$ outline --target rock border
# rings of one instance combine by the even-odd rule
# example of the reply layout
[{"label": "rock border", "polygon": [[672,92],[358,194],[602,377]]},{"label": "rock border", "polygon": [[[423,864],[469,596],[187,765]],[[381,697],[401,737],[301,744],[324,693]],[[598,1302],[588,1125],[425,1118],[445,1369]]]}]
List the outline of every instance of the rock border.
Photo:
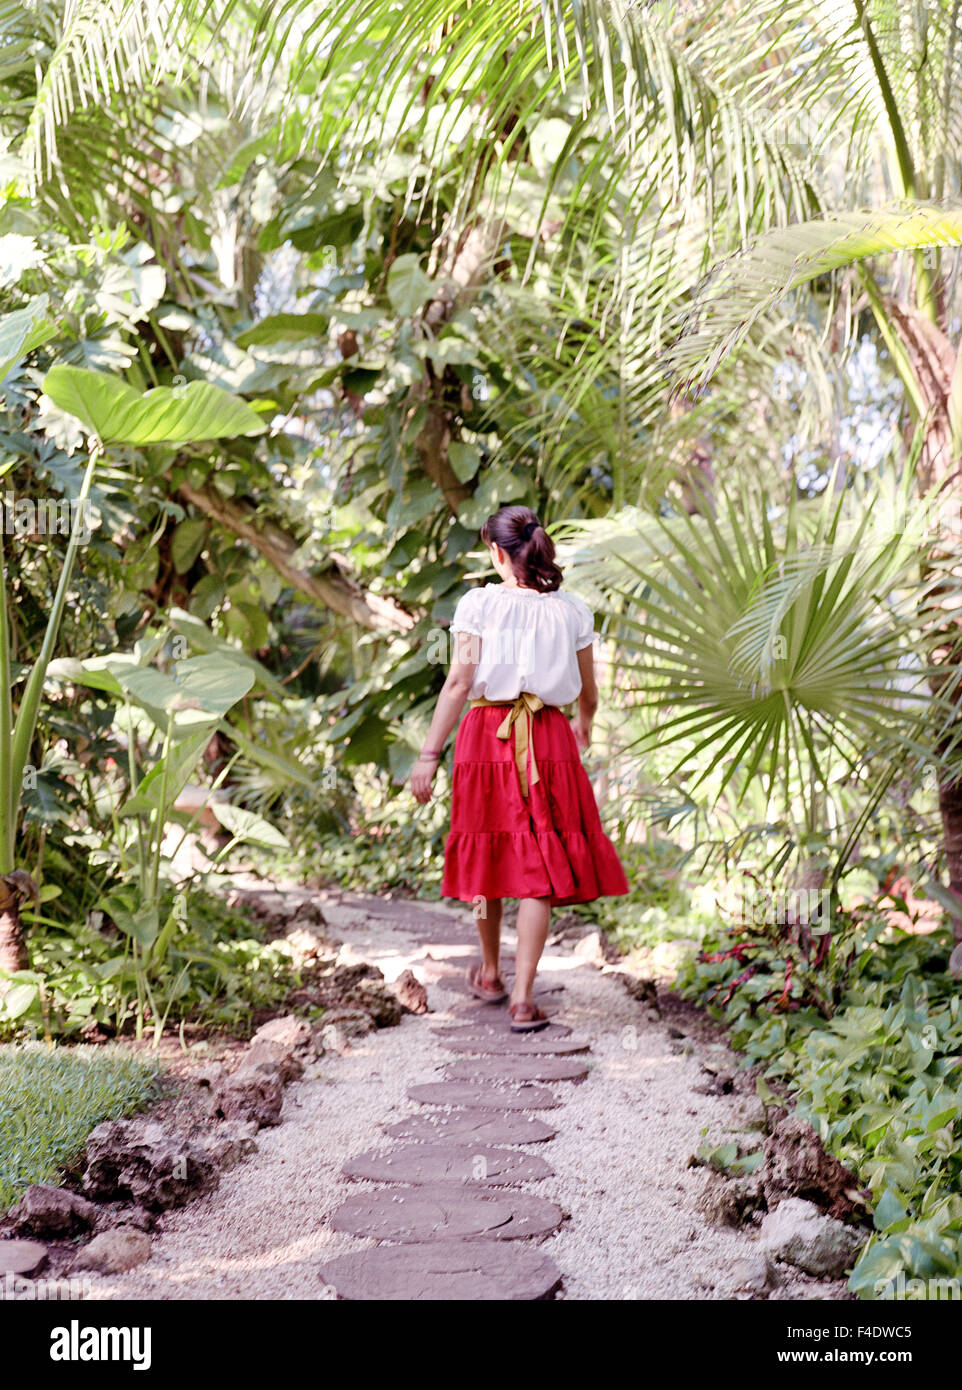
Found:
[{"label": "rock border", "polygon": [[[341,1054],[352,1039],[382,1027],[397,1026],[405,1014],[427,1012],[427,993],[410,971],[388,986],[379,967],[358,958],[327,932],[324,915],[310,890],[281,896],[268,884],[261,890],[249,889],[228,894],[227,903],[242,904],[271,929],[294,945],[296,959],[311,979],[309,1003],[322,1002],[323,1015],[314,1025],[293,1012],[266,1020],[245,1044],[222,1061],[190,1066],[179,1078],[184,1084],[171,1108],[169,1094],[134,1116],[101,1122],[89,1133],[79,1162],[65,1169],[66,1185],[31,1183],[14,1206],[0,1216],[0,1298],[35,1297],[34,1279],[55,1280],[91,1272],[107,1275],[123,1273],[150,1258],[153,1232],[162,1213],[215,1190],[223,1173],[253,1154],[259,1129],[281,1124],[284,1090],[325,1053]],[[165,1116],[165,1107],[188,1112]]]}]

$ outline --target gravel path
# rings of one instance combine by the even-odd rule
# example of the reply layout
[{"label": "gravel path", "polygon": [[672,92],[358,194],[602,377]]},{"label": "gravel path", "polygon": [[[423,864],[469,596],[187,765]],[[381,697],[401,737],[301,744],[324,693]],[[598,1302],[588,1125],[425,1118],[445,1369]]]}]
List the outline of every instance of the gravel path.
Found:
[{"label": "gravel path", "polygon": [[[524,1184],[524,1190],[558,1203],[569,1218],[539,1248],[559,1266],[564,1280],[559,1298],[587,1300],[728,1298],[736,1295],[739,1261],[754,1250],[750,1235],[708,1224],[697,1206],[705,1181],[704,1169],[687,1167],[688,1156],[707,1139],[719,1143],[744,1133],[751,1104],[735,1095],[705,1095],[705,1044],[673,1036],[668,1025],[630,996],[618,980],[563,945],[546,952],[541,969],[545,983],[563,982],[558,1019],[591,1040],[589,1077],[582,1083],[551,1081],[563,1108],[536,1112],[560,1131],[553,1139],[518,1150],[547,1158],[555,1175]],[[330,1216],[346,1198],[381,1185],[344,1179],[340,1165],[365,1150],[394,1145],[381,1126],[422,1111],[405,1096],[409,1085],[438,1080],[455,1055],[443,1049],[432,1027],[465,1020],[449,1013],[465,996],[428,981],[429,1013],[357,1039],[340,1055],[327,1053],[286,1091],[282,1125],[260,1131],[255,1155],[223,1176],[216,1192],[162,1217],[149,1261],[123,1277],[92,1277],[90,1298],[99,1299],[310,1299],[326,1296],[319,1269],[335,1257],[376,1243],[331,1230]],[[452,928],[470,922],[465,909],[317,893],[330,928],[359,956],[376,963],[390,981],[408,966],[424,980],[425,939],[445,937],[448,957],[459,963],[471,953]],[[716,1046],[711,1053],[735,1072],[738,1060]],[[811,1297],[809,1280],[780,1296]],[[505,950],[513,950],[514,936],[505,932]]]}]

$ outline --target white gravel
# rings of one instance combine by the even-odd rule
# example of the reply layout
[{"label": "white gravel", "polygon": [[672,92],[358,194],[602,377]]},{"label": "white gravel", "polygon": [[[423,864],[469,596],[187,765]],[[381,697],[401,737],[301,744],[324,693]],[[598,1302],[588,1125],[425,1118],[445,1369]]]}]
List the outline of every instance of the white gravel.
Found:
[{"label": "white gravel", "polygon": [[[544,1245],[564,1273],[564,1298],[585,1300],[726,1298],[734,1295],[733,1263],[758,1249],[750,1236],[708,1224],[695,1205],[705,1181],[704,1170],[685,1167],[689,1156],[706,1137],[721,1143],[740,1122],[734,1097],[701,1095],[692,1089],[706,1080],[696,1052],[679,1051],[663,1023],[651,1020],[616,980],[567,951],[557,949],[544,956],[543,975],[565,980],[560,1019],[591,1039],[591,1072],[584,1083],[552,1082],[564,1107],[540,1114],[560,1131],[552,1141],[527,1147],[548,1159],[555,1176],[524,1186],[559,1203],[571,1218]],[[380,1127],[421,1109],[405,1098],[408,1085],[440,1078],[440,1068],[453,1058],[432,1034],[432,1024],[449,1021],[445,1010],[464,997],[428,984],[431,1013],[356,1040],[343,1055],[325,1054],[303,1079],[287,1088],[282,1125],[259,1132],[257,1153],[222,1177],[217,1191],[163,1217],[149,1261],[123,1277],[91,1277],[91,1299],[312,1299],[324,1296],[317,1267],[337,1255],[374,1244],[330,1230],[330,1214],[345,1198],[377,1184],[348,1182],[338,1172],[344,1160],[361,1151],[394,1143]],[[410,964],[417,975],[422,948],[406,930],[318,894],[333,932],[392,978]],[[425,911],[446,920],[465,911],[431,904]],[[513,949],[514,937],[505,933],[505,949]]]}]

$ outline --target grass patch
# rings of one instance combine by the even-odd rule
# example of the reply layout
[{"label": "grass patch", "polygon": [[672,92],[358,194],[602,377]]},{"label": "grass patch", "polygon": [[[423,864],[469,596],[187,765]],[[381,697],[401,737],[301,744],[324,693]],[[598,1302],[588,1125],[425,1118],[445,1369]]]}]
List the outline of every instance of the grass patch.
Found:
[{"label": "grass patch", "polygon": [[39,1044],[0,1047],[0,1212],[15,1203],[29,1184],[57,1181],[60,1168],[74,1160],[81,1151],[91,1130],[103,1120],[122,1117],[141,1107],[155,1094],[158,1065],[117,1048],[82,1046],[67,1050]]}]

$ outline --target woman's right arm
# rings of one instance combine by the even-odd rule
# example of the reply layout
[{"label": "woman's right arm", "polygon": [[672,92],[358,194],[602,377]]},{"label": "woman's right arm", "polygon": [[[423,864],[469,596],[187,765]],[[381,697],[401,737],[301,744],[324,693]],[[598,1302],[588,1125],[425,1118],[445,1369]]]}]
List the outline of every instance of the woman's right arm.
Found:
[{"label": "woman's right arm", "polygon": [[576,652],[582,684],[578,700],[578,713],[570,723],[579,749],[585,751],[590,744],[592,722],[598,706],[598,694],[594,670],[594,655],[593,646],[587,646]]}]

